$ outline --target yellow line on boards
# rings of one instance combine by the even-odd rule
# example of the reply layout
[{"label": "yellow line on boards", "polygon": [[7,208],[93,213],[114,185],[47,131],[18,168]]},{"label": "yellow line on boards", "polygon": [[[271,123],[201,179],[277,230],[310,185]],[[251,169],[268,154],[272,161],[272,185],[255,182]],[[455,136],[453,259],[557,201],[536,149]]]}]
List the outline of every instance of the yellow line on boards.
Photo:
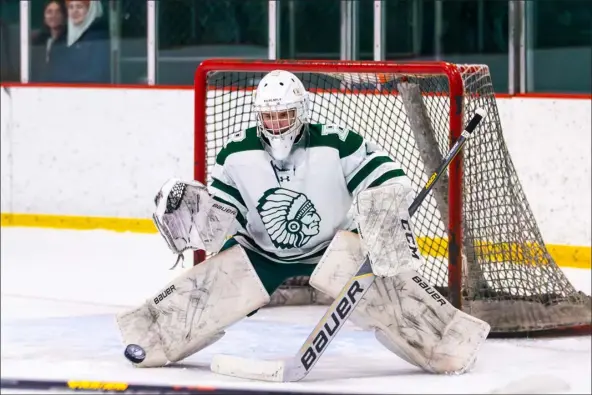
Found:
[{"label": "yellow line on boards", "polygon": [[553,245],[547,244],[546,246],[550,255],[551,255],[557,264],[562,267],[566,267],[586,269],[591,269],[592,254],[591,247],[583,246]]},{"label": "yellow line on boards", "polygon": [[107,230],[121,232],[146,233],[157,233],[157,229],[151,219],[126,218],[104,217],[91,217],[41,214],[22,214],[2,213],[0,218],[2,227],[28,227],[47,228],[77,230]]},{"label": "yellow line on boards", "polygon": [[[152,219],[104,217],[72,216],[61,215],[33,214],[2,213],[0,218],[2,227],[26,227],[81,230],[106,230],[120,232],[145,233],[158,233]],[[528,260],[528,258],[548,252],[559,266],[563,267],[591,269],[592,251],[591,246],[575,246],[546,244],[546,250],[536,245],[526,246],[511,245],[511,243],[492,243],[482,242],[475,246],[475,251],[486,257],[485,259],[493,263],[503,261],[502,257],[509,255],[516,259],[512,261]],[[443,238],[419,237],[418,244],[423,255],[434,257],[446,257],[448,249],[447,240]]]}]

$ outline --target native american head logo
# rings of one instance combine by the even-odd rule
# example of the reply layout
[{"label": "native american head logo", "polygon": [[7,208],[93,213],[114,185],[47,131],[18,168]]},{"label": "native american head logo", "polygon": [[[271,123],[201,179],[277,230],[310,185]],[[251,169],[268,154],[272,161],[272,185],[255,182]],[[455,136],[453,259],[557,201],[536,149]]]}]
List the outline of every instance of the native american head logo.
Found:
[{"label": "native american head logo", "polygon": [[276,247],[284,249],[304,246],[311,238],[319,233],[319,227],[321,219],[316,209],[313,204],[304,194],[281,188],[273,188],[266,191],[260,199],[257,208],[266,229],[273,243]]}]

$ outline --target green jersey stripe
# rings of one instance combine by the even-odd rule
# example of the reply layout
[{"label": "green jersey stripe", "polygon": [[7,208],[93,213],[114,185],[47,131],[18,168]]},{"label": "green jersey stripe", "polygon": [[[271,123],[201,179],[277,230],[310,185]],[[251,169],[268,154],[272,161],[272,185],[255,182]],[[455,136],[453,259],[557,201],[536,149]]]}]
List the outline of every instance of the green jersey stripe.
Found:
[{"label": "green jersey stripe", "polygon": [[347,183],[347,187],[350,193],[351,193],[365,180],[381,165],[388,162],[395,162],[387,156],[379,155],[381,156],[376,156],[364,164]]},{"label": "green jersey stripe", "polygon": [[395,162],[385,162],[379,166],[360,183],[358,185],[352,192],[352,196],[357,196],[357,194],[366,189],[376,180],[381,177],[385,174],[391,171],[396,171],[401,170]]},{"label": "green jersey stripe", "polygon": [[214,178],[211,187],[219,190],[230,196],[246,209],[246,205],[239,191],[235,188],[223,182],[218,179]]},{"label": "green jersey stripe", "polygon": [[401,169],[397,169],[395,170],[391,170],[386,172],[369,184],[367,188],[370,188],[381,185],[388,180],[400,177],[405,176],[405,172]]}]

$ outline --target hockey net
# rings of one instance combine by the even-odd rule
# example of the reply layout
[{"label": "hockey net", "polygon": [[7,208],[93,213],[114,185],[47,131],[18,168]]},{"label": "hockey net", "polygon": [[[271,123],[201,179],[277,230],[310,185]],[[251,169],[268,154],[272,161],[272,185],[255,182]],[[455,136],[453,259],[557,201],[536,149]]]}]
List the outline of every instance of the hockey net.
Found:
[{"label": "hockey net", "polygon": [[[492,334],[506,335],[546,333],[554,330],[575,328],[590,331],[591,299],[573,287],[547,250],[505,144],[489,71],[486,65],[455,65],[441,62],[407,63],[373,62],[263,61],[208,60],[198,68],[195,78],[195,179],[210,182],[210,170],[217,154],[230,134],[255,125],[255,116],[251,109],[252,92],[266,72],[276,69],[292,71],[302,80],[311,97],[311,122],[345,125],[378,144],[400,163],[418,192],[424,185],[476,109],[483,106],[489,114],[413,217],[414,227],[426,263],[421,270],[424,277],[456,306],[490,324]],[[272,305],[326,303],[331,301],[307,285],[307,277],[289,279],[272,296]]]}]

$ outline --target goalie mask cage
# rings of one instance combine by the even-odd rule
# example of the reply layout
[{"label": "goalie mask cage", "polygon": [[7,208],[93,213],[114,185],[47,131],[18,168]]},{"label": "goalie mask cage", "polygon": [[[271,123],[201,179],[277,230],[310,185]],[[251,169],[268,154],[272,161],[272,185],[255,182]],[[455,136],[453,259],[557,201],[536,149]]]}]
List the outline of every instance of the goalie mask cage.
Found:
[{"label": "goalie mask cage", "polygon": [[[266,61],[212,59],[202,62],[195,73],[195,180],[211,182],[210,171],[217,154],[230,134],[255,125],[257,120],[251,109],[252,94],[261,78],[269,71],[281,69],[293,72],[300,78],[310,94],[310,122],[331,123],[348,127],[381,146],[405,170],[418,193],[478,107],[486,108],[488,114],[413,217],[414,228],[425,263],[421,270],[426,279],[457,307],[491,324],[491,334],[500,336],[552,334],[560,330],[574,329],[581,333],[590,333],[591,299],[573,287],[547,250],[520,183],[504,140],[488,67],[484,65],[458,65],[441,62],[416,62]],[[272,304],[326,303],[331,302],[307,285],[307,278],[293,278],[284,283],[272,296]]]}]

